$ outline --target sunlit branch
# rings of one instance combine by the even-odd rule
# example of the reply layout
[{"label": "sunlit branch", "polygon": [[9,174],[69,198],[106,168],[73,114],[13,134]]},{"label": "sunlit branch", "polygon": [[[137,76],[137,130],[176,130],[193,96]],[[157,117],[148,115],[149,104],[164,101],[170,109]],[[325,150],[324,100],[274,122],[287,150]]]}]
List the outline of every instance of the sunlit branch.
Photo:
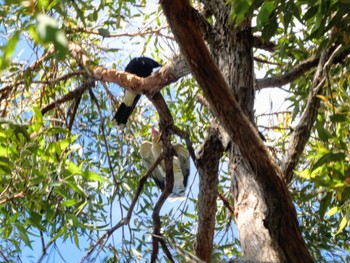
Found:
[{"label": "sunlit branch", "polygon": [[175,39],[171,36],[165,35],[160,31],[162,30],[168,28],[164,26],[164,27],[157,28],[153,29],[146,29],[131,33],[126,32],[120,33],[111,33],[102,31],[98,31],[90,30],[82,28],[77,28],[73,29],[75,33],[76,32],[81,32],[93,35],[97,35],[101,36],[105,38],[127,37],[132,37],[150,35],[154,35],[163,37],[168,38],[172,40],[174,40]]},{"label": "sunlit branch", "polygon": [[23,191],[22,191],[18,193],[13,195],[13,196],[0,200],[0,205],[4,204],[5,203],[13,201],[13,200],[21,198],[25,196],[25,192]]}]

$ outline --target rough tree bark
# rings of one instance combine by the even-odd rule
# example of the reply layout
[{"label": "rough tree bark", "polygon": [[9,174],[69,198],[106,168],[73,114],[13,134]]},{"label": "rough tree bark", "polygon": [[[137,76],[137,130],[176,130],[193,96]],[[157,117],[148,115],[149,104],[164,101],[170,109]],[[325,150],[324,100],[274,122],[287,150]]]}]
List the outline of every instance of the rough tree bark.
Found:
[{"label": "rough tree bark", "polygon": [[[214,232],[215,228],[216,202],[218,190],[218,175],[219,161],[222,156],[224,151],[224,147],[219,136],[218,126],[212,123],[212,127],[208,129],[208,135],[198,154],[197,159],[196,166],[198,170],[199,178],[199,189],[200,189],[198,197],[198,232],[196,238],[195,248],[196,256],[200,259],[210,263],[212,253]],[[207,231],[200,231],[204,229]]]},{"label": "rough tree bark", "polygon": [[[235,212],[244,254],[252,260],[275,262],[311,262],[312,260],[299,230],[294,206],[280,170],[271,159],[269,153],[259,137],[252,122],[252,107],[254,100],[253,72],[251,50],[251,34],[249,30],[250,23],[248,19],[239,27],[229,26],[227,12],[220,10],[223,15],[217,21],[228,27],[222,32],[228,42],[221,47],[229,47],[223,53],[219,52],[217,58],[220,64],[228,63],[228,68],[222,71],[228,80],[229,86],[212,58],[204,42],[198,25],[196,21],[197,13],[186,0],[173,1],[169,0],[163,0],[161,3],[169,24],[193,73],[213,111],[239,150],[239,153],[234,148],[231,152],[235,155],[236,167],[235,180],[234,195],[236,199]],[[231,59],[219,55],[226,53]],[[236,158],[238,153],[240,158]]]}]

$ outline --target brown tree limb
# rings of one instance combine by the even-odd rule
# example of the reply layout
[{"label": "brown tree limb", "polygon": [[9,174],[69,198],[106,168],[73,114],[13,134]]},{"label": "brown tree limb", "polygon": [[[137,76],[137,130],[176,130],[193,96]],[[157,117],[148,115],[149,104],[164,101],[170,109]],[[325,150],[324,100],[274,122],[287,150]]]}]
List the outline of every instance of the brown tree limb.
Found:
[{"label": "brown tree limb", "polygon": [[68,130],[71,131],[74,123],[75,117],[79,107],[81,100],[81,96],[77,96],[79,97],[76,97],[71,106],[70,109],[71,112],[68,124]]},{"label": "brown tree limb", "polygon": [[320,106],[320,99],[316,96],[323,93],[323,88],[326,81],[326,71],[333,61],[338,54],[341,53],[341,46],[338,46],[330,56],[330,49],[326,49],[322,54],[318,64],[317,70],[315,73],[312,85],[310,89],[308,97],[304,111],[298,124],[294,130],[290,141],[288,150],[287,154],[283,163],[283,168],[284,177],[287,183],[290,183],[293,175],[293,171],[295,168],[299,160],[311,133],[311,131],[316,120],[318,110]]},{"label": "brown tree limb", "polygon": [[301,62],[290,71],[280,76],[266,78],[260,79],[256,79],[256,89],[258,90],[269,87],[280,87],[287,84],[291,83],[302,75],[309,70],[317,66],[319,59],[319,57],[314,55],[307,59]]},{"label": "brown tree limb", "polygon": [[0,200],[0,205],[4,204],[5,203],[10,202],[16,199],[18,199],[24,197],[25,197],[25,192],[23,191],[19,191],[21,192],[17,193],[10,197],[5,198]]},{"label": "brown tree limb", "polygon": [[[256,79],[256,91],[264,88],[273,87],[281,87],[290,83],[294,81],[300,77],[308,71],[314,68],[319,64],[320,56],[314,55],[296,65],[290,71],[280,76],[271,77],[267,78],[260,79]],[[343,49],[344,52],[337,52],[331,62],[340,62],[349,54],[348,50],[346,53]]]},{"label": "brown tree limb", "polygon": [[66,102],[80,96],[87,90],[95,85],[95,83],[93,80],[89,79],[90,80],[85,81],[81,86],[76,89],[71,91],[64,95],[62,97],[51,103],[42,108],[41,111],[42,115],[44,115],[49,111],[55,108],[56,106]]},{"label": "brown tree limb", "polygon": [[176,55],[171,59],[166,64],[162,66],[160,70],[154,73],[150,77],[144,78],[138,77],[132,74],[126,72],[113,69],[108,69],[101,66],[92,66],[91,60],[83,48],[79,45],[73,42],[69,42],[68,48],[71,55],[82,67],[87,69],[89,75],[94,78],[102,81],[115,83],[124,88],[139,94],[153,95],[165,86],[175,82],[182,77],[190,73],[185,61],[180,55]]},{"label": "brown tree limb", "polygon": [[[300,258],[304,262],[310,262],[312,259],[307,249],[298,227],[296,212],[289,192],[285,184],[282,180],[282,176],[281,172],[275,163],[271,160],[267,149],[262,142],[253,126],[229,91],[227,84],[213,60],[203,40],[198,25],[194,22],[193,15],[193,10],[187,0],[171,1],[173,0],[162,0],[161,4],[170,26],[190,67],[193,74],[203,91],[205,97],[208,101],[216,115],[234,143],[238,146],[243,158],[250,167],[254,174],[254,178],[260,188],[264,190],[268,214],[267,214],[263,224],[271,236],[280,261],[295,261],[296,258]],[[284,240],[285,236],[293,240],[292,244],[299,244],[294,246]]]},{"label": "brown tree limb", "polygon": [[90,30],[83,28],[73,28],[72,31],[77,32],[81,32],[93,35],[97,35],[101,36],[105,38],[126,37],[131,37],[142,36],[146,35],[153,34],[160,36],[168,37],[169,36],[164,36],[161,32],[161,30],[165,29],[167,27],[159,27],[161,28],[157,28],[153,29],[154,28],[149,29],[149,28],[135,32],[131,33],[127,32],[119,33],[112,33],[106,34],[102,32],[102,33],[99,31]]},{"label": "brown tree limb", "polygon": [[208,135],[198,154],[197,163],[197,167],[199,175],[198,213],[198,226],[195,244],[195,253],[198,258],[206,262],[210,262],[212,254],[214,234],[215,230],[216,216],[217,204],[216,204],[218,189],[218,175],[219,161],[224,153],[224,148],[219,137],[218,125],[208,129]]},{"label": "brown tree limb", "polygon": [[159,114],[160,119],[159,124],[161,132],[161,138],[165,162],[166,181],[165,187],[154,208],[152,215],[153,223],[154,221],[152,240],[152,246],[151,263],[156,262],[158,256],[159,242],[162,246],[163,250],[171,262],[174,262],[170,253],[162,236],[161,229],[161,222],[159,214],[161,209],[169,195],[172,193],[174,181],[173,166],[173,161],[174,151],[171,142],[171,129],[173,125],[173,119],[169,110],[161,94],[158,91],[150,100],[155,106]]}]

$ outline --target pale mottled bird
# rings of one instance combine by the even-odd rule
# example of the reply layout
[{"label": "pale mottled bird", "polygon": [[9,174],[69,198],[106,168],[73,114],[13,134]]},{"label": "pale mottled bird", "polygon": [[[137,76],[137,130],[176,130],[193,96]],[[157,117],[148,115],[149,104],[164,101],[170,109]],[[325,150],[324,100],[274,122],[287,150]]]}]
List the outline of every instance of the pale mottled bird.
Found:
[{"label": "pale mottled bird", "polygon": [[[174,149],[178,156],[173,158],[173,163],[174,183],[172,192],[171,197],[180,197],[185,195],[186,188],[190,171],[190,158],[188,150],[184,146],[180,144],[173,145]],[[148,170],[152,166],[162,152],[162,145],[160,141],[160,134],[156,129],[152,128],[152,142],[146,141],[141,146],[140,153],[145,166]],[[165,180],[166,176],[165,172],[164,161],[162,161],[156,168],[153,172],[152,176],[157,186],[162,190],[164,189],[165,185]]]},{"label": "pale mottled bird", "polygon": [[[131,115],[141,95],[135,93],[127,90],[125,90],[124,99],[120,105],[113,119],[118,125],[120,129],[124,128],[130,115]],[[146,77],[150,76],[154,68],[160,67],[161,65],[153,59],[146,57],[138,57],[132,59],[128,64],[125,69],[125,71],[136,75],[140,77]]]}]

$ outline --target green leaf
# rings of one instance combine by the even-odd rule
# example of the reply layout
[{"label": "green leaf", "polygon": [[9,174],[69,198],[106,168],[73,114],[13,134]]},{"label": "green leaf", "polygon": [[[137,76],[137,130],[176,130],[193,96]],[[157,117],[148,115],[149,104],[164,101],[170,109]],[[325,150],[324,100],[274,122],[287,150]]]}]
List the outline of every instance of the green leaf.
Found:
[{"label": "green leaf", "polygon": [[272,1],[265,1],[261,8],[257,17],[257,26],[260,28],[262,28],[267,22],[268,21],[271,14],[274,9],[274,2]]},{"label": "green leaf", "polygon": [[85,170],[82,175],[83,175],[83,177],[89,180],[93,181],[108,182],[109,180],[102,176],[94,172],[87,170]]},{"label": "green leaf", "polygon": [[327,153],[324,155],[313,165],[312,170],[313,171],[317,168],[327,163],[332,162],[343,161],[345,158],[346,157],[344,153]]},{"label": "green leaf", "polygon": [[79,247],[80,249],[79,244],[79,237],[77,232],[76,229],[73,229],[74,241],[78,249]]},{"label": "green leaf", "polygon": [[333,193],[329,192],[330,193],[327,193],[325,197],[320,201],[320,206],[319,210],[320,218],[323,218],[325,215],[326,210],[329,206],[331,204]]},{"label": "green leaf", "polygon": [[338,234],[344,229],[347,224],[348,226],[348,224],[350,220],[350,209],[348,209],[345,216],[342,219],[339,226],[338,230],[336,234]]},{"label": "green leaf", "polygon": [[0,63],[0,72],[6,68],[11,60],[13,54],[16,48],[18,42],[20,38],[20,31],[15,31],[15,32],[9,39],[6,45],[1,48],[2,52],[3,55],[1,56]]},{"label": "green leaf", "polygon": [[74,175],[75,174],[81,175],[83,173],[82,170],[82,165],[84,164],[82,164],[78,166],[72,162],[68,161],[67,164],[67,168],[71,173],[72,174]]},{"label": "green leaf", "polygon": [[85,228],[87,227],[84,224],[79,221],[78,217],[72,214],[67,214],[66,217],[67,215],[67,219],[69,219],[72,224],[72,226],[76,227]]},{"label": "green leaf", "polygon": [[108,29],[107,29],[102,28],[98,29],[99,34],[102,36],[106,37],[110,36],[110,33]]},{"label": "green leaf", "polygon": [[347,115],[345,114],[334,114],[330,116],[331,121],[336,122],[346,122],[347,120]]},{"label": "green leaf", "polygon": [[16,222],[15,225],[19,232],[19,235],[21,239],[25,244],[27,246],[31,248],[32,248],[30,240],[28,236],[27,230],[25,228],[21,223]]},{"label": "green leaf", "polygon": [[57,52],[58,58],[64,58],[67,51],[68,45],[68,41],[63,31],[59,29],[57,22],[51,17],[47,15],[43,14],[39,14],[37,17],[38,24],[36,28],[37,38],[35,39],[39,39],[43,44],[48,44],[53,43],[55,47]]},{"label": "green leaf", "polygon": [[339,211],[339,207],[335,206],[336,207],[332,207],[326,214],[327,217],[333,216],[335,214]]},{"label": "green leaf", "polygon": [[274,16],[269,20],[269,23],[268,23],[263,27],[262,32],[262,37],[265,41],[269,41],[270,40],[272,36],[274,36],[278,28],[277,18],[278,17]]},{"label": "green leaf", "polygon": [[62,202],[62,206],[70,207],[75,205],[78,201],[74,199],[68,199],[70,200],[65,200],[67,201]]}]

